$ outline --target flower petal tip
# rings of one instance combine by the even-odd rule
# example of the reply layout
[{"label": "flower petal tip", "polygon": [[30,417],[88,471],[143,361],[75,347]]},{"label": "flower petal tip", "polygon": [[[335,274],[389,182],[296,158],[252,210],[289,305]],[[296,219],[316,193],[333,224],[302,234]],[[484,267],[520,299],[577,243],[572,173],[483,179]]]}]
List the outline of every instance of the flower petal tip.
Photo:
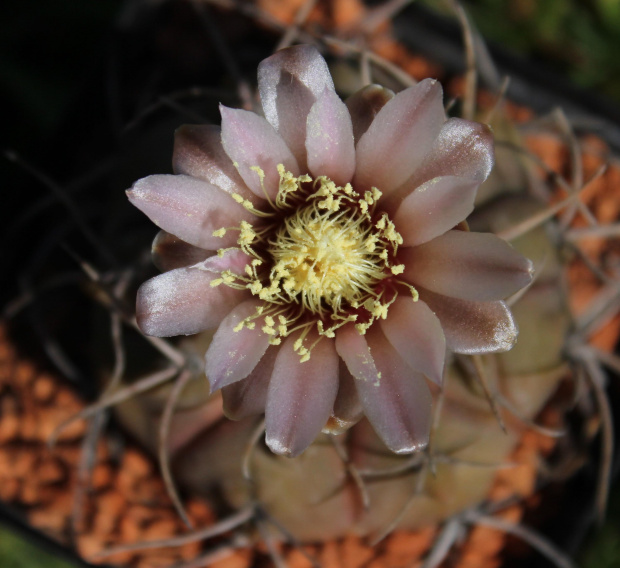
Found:
[{"label": "flower petal tip", "polygon": [[411,454],[422,451],[428,446],[428,441],[426,440],[421,442],[417,442],[407,446],[393,448],[389,448],[396,454],[401,455],[406,455]]},{"label": "flower petal tip", "polygon": [[282,443],[279,439],[272,437],[267,436],[265,441],[270,450],[275,454],[285,457],[292,458],[296,457],[302,453],[307,447],[299,448],[293,448]]}]

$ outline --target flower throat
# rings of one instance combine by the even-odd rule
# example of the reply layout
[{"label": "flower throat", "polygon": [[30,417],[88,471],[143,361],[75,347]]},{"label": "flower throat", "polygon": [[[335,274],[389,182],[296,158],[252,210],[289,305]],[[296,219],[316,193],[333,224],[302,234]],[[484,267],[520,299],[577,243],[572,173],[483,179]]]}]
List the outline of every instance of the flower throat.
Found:
[{"label": "flower throat", "polygon": [[[308,359],[312,348],[303,346],[304,337],[314,328],[320,337],[334,337],[335,329],[349,322],[354,322],[359,333],[363,335],[377,318],[385,319],[389,305],[396,299],[397,291],[385,294],[386,287],[381,282],[403,272],[404,266],[396,263],[396,252],[403,239],[385,213],[375,215],[375,206],[382,193],[375,188],[361,196],[350,185],[338,186],[327,177],[312,178],[307,175],[296,177],[279,165],[280,183],[275,203],[268,199],[271,211],[257,210],[252,203],[235,194],[233,199],[266,221],[257,228],[246,222],[240,224],[238,243],[240,249],[252,258],[241,275],[226,271],[210,285],[224,284],[239,289],[248,289],[264,302],[254,314],[242,321],[235,329],[254,328],[257,320],[262,320],[262,331],[270,336],[270,342],[276,345],[291,332],[301,329],[302,333],[294,348],[304,361]],[[213,234],[223,236],[229,229],[220,229]],[[262,181],[265,174],[258,168],[254,168]],[[418,293],[407,284],[416,300]]]}]

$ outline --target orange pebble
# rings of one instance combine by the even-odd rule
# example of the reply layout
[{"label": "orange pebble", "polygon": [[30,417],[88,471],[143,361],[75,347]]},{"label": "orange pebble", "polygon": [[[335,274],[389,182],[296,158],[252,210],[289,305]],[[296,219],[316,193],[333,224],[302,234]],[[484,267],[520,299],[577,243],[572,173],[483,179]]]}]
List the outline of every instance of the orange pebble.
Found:
[{"label": "orange pebble", "polygon": [[[86,560],[91,561],[92,557],[101,552],[106,548],[105,543],[96,535],[88,534],[77,535],[77,549],[81,557],[85,558]],[[100,561],[104,563],[104,560]]]},{"label": "orange pebble", "polygon": [[137,542],[141,540],[142,530],[140,525],[134,519],[126,515],[121,518],[120,527],[120,538],[121,542],[130,544]]},{"label": "orange pebble", "polygon": [[0,444],[4,444],[14,440],[19,436],[21,427],[21,422],[19,417],[13,413],[9,414],[5,413],[3,408],[0,414],[1,417],[0,422]]},{"label": "orange pebble", "polygon": [[134,478],[142,478],[151,474],[153,470],[152,463],[145,457],[137,451],[133,449],[128,449],[123,456],[123,462],[122,466],[124,470],[126,469]]},{"label": "orange pebble", "polygon": [[19,361],[15,366],[12,375],[11,375],[13,383],[27,388],[35,375],[33,367],[28,363],[23,361]]},{"label": "orange pebble", "polygon": [[371,560],[374,555],[373,548],[363,543],[360,538],[353,536],[348,536],[343,541],[341,545],[341,554],[346,568],[362,568],[367,562]]},{"label": "orange pebble", "polygon": [[46,532],[50,532],[56,535],[56,538],[60,538],[65,532],[69,518],[64,511],[58,508],[55,501],[53,501],[45,507],[40,507],[31,511],[28,516],[30,524],[38,529]]},{"label": "orange pebble", "polygon": [[198,542],[193,542],[182,545],[178,548],[179,554],[184,561],[189,561],[195,558],[199,555],[202,548],[202,543]]},{"label": "orange pebble", "polygon": [[178,563],[179,558],[178,554],[169,551],[165,550],[160,550],[156,553],[146,555],[138,559],[137,563],[135,564],[136,568],[166,568],[174,565]]},{"label": "orange pebble", "polygon": [[18,450],[19,451],[12,452],[10,463],[10,470],[14,477],[25,478],[31,476],[36,470],[36,466],[37,458],[34,452],[30,451],[29,448],[23,447]]},{"label": "orange pebble", "polygon": [[39,375],[32,386],[32,393],[39,402],[47,403],[52,399],[57,389],[52,378],[46,375]]},{"label": "orange pebble", "polygon": [[124,495],[113,490],[110,490],[98,496],[96,503],[97,507],[106,511],[107,514],[115,518],[119,518],[123,513],[127,507],[127,503]]},{"label": "orange pebble", "polygon": [[232,550],[230,555],[215,561],[208,566],[211,568],[250,568],[252,564],[252,558],[253,554],[251,550],[247,549],[241,550]]},{"label": "orange pebble", "polygon": [[57,394],[56,406],[64,411],[67,417],[81,410],[83,405],[77,396],[72,391],[67,388],[60,388]]},{"label": "orange pebble", "polygon": [[396,531],[389,536],[386,542],[386,553],[396,562],[400,562],[404,559],[417,557],[424,553],[431,544],[436,530],[432,527],[424,530],[414,532],[402,531]]},{"label": "orange pebble", "polygon": [[148,541],[155,540],[162,540],[170,538],[177,534],[179,527],[177,522],[172,519],[157,519],[146,528],[143,532],[143,539]]},{"label": "orange pebble", "polygon": [[57,483],[65,479],[66,475],[65,470],[58,459],[50,458],[42,460],[37,469],[37,475],[41,483],[46,484],[50,484]]},{"label": "orange pebble", "polygon": [[324,568],[344,568],[341,562],[338,547],[335,541],[329,541],[325,543],[320,551],[320,565]]},{"label": "orange pebble", "polygon": [[35,416],[31,413],[25,413],[20,417],[19,436],[22,440],[29,442],[35,442],[40,441],[39,434],[39,422]]},{"label": "orange pebble", "polygon": [[198,526],[203,526],[215,523],[216,519],[212,510],[206,502],[196,499],[190,499],[186,505],[186,512],[191,520]]},{"label": "orange pebble", "polygon": [[[37,430],[37,439],[46,442],[49,440],[59,426],[79,410],[69,413],[65,409],[55,406],[43,409],[38,416],[40,418]],[[86,433],[87,423],[83,420],[75,420],[61,430],[57,432],[57,442],[62,442],[75,441],[80,438]]]},{"label": "orange pebble", "polygon": [[98,463],[94,468],[91,477],[90,483],[93,490],[100,490],[109,488],[111,486],[113,478],[113,474],[112,469],[109,464],[105,463]]},{"label": "orange pebble", "polygon": [[286,564],[288,568],[311,568],[316,565],[314,564],[305,552],[295,546],[287,555],[286,558]]},{"label": "orange pebble", "polygon": [[21,481],[16,478],[0,478],[0,500],[7,502],[12,502],[17,500],[21,490]]},{"label": "orange pebble", "polygon": [[36,479],[33,479],[29,477],[23,478],[19,499],[23,504],[28,505],[33,505],[38,504],[41,497],[40,487]]}]

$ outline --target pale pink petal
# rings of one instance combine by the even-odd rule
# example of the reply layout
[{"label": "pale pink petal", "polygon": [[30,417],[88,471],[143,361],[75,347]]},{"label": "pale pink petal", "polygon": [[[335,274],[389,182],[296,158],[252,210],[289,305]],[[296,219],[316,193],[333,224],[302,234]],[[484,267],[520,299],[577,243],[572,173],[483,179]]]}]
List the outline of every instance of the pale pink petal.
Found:
[{"label": "pale pink petal", "polygon": [[454,176],[467,178],[480,184],[487,178],[494,164],[494,139],[490,128],[486,125],[458,118],[450,118],[443,126],[429,153],[407,181],[390,196],[389,201],[383,200],[383,207],[388,203],[391,208],[393,203],[399,202],[419,186],[434,178],[444,176]]},{"label": "pale pink petal", "polygon": [[262,319],[255,319],[253,329],[244,328],[236,330],[237,325],[247,318],[256,314],[258,307],[262,305],[262,300],[250,299],[236,306],[224,319],[219,326],[205,355],[206,365],[206,374],[210,384],[212,392],[247,377],[253,370],[269,346],[269,336],[261,331]]},{"label": "pale pink petal", "polygon": [[473,209],[475,196],[478,186],[477,182],[464,178],[448,176],[432,179],[419,187],[401,203],[393,217],[396,228],[403,238],[404,246],[416,246],[431,240],[453,228],[467,217]]},{"label": "pale pink petal", "polygon": [[418,185],[434,177],[450,175],[466,177],[481,183],[487,178],[494,164],[494,140],[492,132],[487,125],[459,118],[450,118],[443,126],[428,155],[415,173],[417,180],[413,180]]},{"label": "pale pink petal", "polygon": [[[233,109],[220,105],[220,111],[222,118],[222,144],[226,152],[237,168],[239,173],[247,185],[258,197],[265,198],[266,194],[273,200],[277,194],[279,186],[279,175],[276,167],[281,164],[296,177],[300,173],[297,161],[282,138],[266,120],[252,112],[239,109]],[[264,179],[262,183],[260,174],[254,168],[260,168],[264,174]]]},{"label": "pale pink petal", "polygon": [[222,251],[207,258],[201,263],[200,268],[206,271],[218,274],[224,271],[229,271],[237,275],[245,275],[245,268],[253,259],[240,249],[233,248]]},{"label": "pale pink petal", "polygon": [[183,125],[176,130],[175,134],[173,156],[173,171],[177,174],[185,174],[208,182],[231,194],[240,194],[246,199],[250,199],[257,203],[255,194],[249,190],[222,146],[221,139],[221,128],[216,125]]},{"label": "pale pink petal", "polygon": [[529,284],[532,278],[533,264],[504,241],[489,233],[475,233],[457,230],[448,232],[418,247],[402,249],[399,259],[405,266],[404,276],[406,280],[440,294],[468,300],[487,301],[504,299]]},{"label": "pale pink petal", "polygon": [[[299,354],[293,351],[293,346],[300,334],[295,333],[284,340],[277,357],[269,388],[266,409],[266,443],[274,453],[294,457],[304,451],[321,431],[330,417],[338,389],[338,357],[331,339],[324,338],[316,344],[312,351],[310,360],[301,364]],[[303,344],[309,346],[316,340],[316,334],[310,333]]]},{"label": "pale pink petal", "polygon": [[240,420],[246,417],[263,413],[265,409],[268,389],[276,358],[279,348],[271,345],[267,350],[254,369],[245,379],[236,382],[222,388],[223,410],[227,417],[233,420]]},{"label": "pale pink petal", "polygon": [[158,232],[153,242],[151,250],[153,262],[158,269],[163,272],[178,268],[193,265],[204,260],[215,253],[215,251],[206,250],[189,244],[175,236],[162,230]]},{"label": "pale pink petal", "polygon": [[394,92],[379,85],[371,84],[359,90],[348,98],[345,102],[351,116],[353,129],[354,138],[356,143],[367,130],[381,108],[390,100],[394,97]]},{"label": "pale pink petal", "polygon": [[356,380],[348,370],[343,360],[339,360],[339,386],[331,417],[326,428],[324,428],[324,432],[335,434],[341,434],[357,423],[363,416],[363,409],[357,391],[355,384]]},{"label": "pale pink petal", "polygon": [[375,431],[389,449],[399,454],[410,453],[420,450],[427,445],[430,432],[432,399],[422,374],[415,372],[402,359],[377,326],[373,326],[367,333],[367,341],[381,376],[376,380],[357,380],[356,384],[359,396],[365,412]]},{"label": "pale pink petal", "polygon": [[238,232],[229,230],[223,238],[212,236],[215,230],[225,227],[239,226],[240,220],[255,221],[256,217],[234,201],[230,195],[213,185],[189,176],[181,175],[153,175],[137,181],[127,193],[130,202],[144,213],[159,227],[188,243],[207,250],[234,245],[238,237]]},{"label": "pale pink petal", "polygon": [[441,322],[449,349],[457,353],[472,354],[492,352],[502,352],[510,350],[516,341],[518,333],[518,329],[511,313],[503,301],[487,302],[478,302],[454,298],[437,294],[433,292],[419,288],[420,298],[426,302]]},{"label": "pale pink petal", "polygon": [[333,82],[325,61],[314,46],[306,45],[299,45],[279,51],[261,62],[258,68],[258,86],[265,117],[282,137],[296,157],[302,173],[306,173],[306,119],[311,107],[325,88],[334,90]]},{"label": "pale pink petal", "polygon": [[349,371],[357,380],[373,382],[379,381],[379,372],[376,367],[372,354],[368,345],[366,336],[359,333],[353,324],[348,324],[336,330],[336,337],[335,346],[338,353],[346,365]]},{"label": "pale pink petal", "polygon": [[157,276],[147,281],[139,288],[136,303],[136,316],[139,327],[147,335],[163,337],[194,334],[204,330],[217,327],[234,306],[248,296],[249,292],[236,290],[223,284],[215,287],[210,285],[212,280],[219,275],[194,266],[173,270]]},{"label": "pale pink petal", "polygon": [[368,129],[359,140],[357,146],[357,168],[354,185],[358,191],[376,187],[387,195],[401,185],[419,165],[429,151],[445,120],[445,113],[443,107],[441,85],[436,81],[427,79],[399,93],[380,110]]},{"label": "pale pink petal", "polygon": [[348,111],[345,105],[333,90],[326,88],[311,108],[307,118],[306,134],[306,143],[309,170],[315,177],[324,176],[328,177],[338,185],[342,186],[351,181],[355,168],[355,152],[351,119]]},{"label": "pale pink petal", "polygon": [[446,348],[446,342],[440,321],[426,304],[420,300],[414,302],[412,297],[405,293],[402,297],[398,297],[388,310],[388,316],[386,320],[381,320],[380,325],[386,337],[400,355],[413,369],[422,373],[438,385],[442,385]]}]

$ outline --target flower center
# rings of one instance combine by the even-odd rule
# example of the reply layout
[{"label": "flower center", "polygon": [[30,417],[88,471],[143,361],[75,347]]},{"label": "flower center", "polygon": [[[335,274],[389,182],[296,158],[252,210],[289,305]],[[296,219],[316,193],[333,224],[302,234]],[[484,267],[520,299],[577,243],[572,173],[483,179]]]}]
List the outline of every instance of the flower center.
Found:
[{"label": "flower center", "polygon": [[[304,347],[304,339],[311,329],[315,329],[320,337],[333,337],[336,328],[353,321],[360,334],[364,334],[377,318],[387,318],[387,308],[398,296],[392,278],[403,272],[404,266],[396,262],[396,252],[403,239],[386,214],[375,211],[381,192],[375,188],[361,196],[348,184],[342,188],[326,177],[294,176],[281,165],[277,167],[281,178],[275,203],[268,198],[271,211],[260,211],[250,202],[237,195],[232,195],[236,201],[263,220],[256,227],[244,221],[240,224],[239,248],[252,258],[241,275],[226,270],[211,285],[225,284],[238,289],[248,289],[263,302],[255,314],[242,321],[235,329],[254,328],[257,321],[262,321],[261,330],[270,336],[270,342],[277,345],[289,334],[301,328],[302,332],[294,347],[303,361],[308,360],[312,346]],[[229,229],[221,228],[213,234],[222,237]],[[416,301],[417,293],[409,284],[398,282],[409,287]],[[260,179],[264,179],[264,173],[258,168],[254,168]]]},{"label": "flower center", "polygon": [[268,248],[275,262],[269,276],[293,301],[298,300],[310,312],[322,315],[328,306],[334,314],[340,312],[344,307],[358,305],[365,295],[373,294],[374,286],[386,277],[385,268],[379,256],[371,224],[363,215],[347,209],[337,212],[322,210],[315,202],[285,219]]}]

